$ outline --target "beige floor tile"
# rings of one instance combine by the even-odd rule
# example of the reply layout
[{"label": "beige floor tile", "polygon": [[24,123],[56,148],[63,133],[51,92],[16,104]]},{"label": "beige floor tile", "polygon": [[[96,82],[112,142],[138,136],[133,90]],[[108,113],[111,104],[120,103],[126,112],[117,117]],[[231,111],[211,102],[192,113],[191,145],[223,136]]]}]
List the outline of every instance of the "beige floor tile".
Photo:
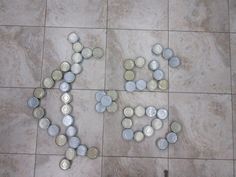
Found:
[{"label": "beige floor tile", "polygon": [[236,1],[234,0],[229,0],[230,5],[229,3],[230,20],[230,31],[232,32],[236,32]]},{"label": "beige floor tile", "polygon": [[232,76],[232,91],[235,95],[236,91],[236,34],[232,34],[230,35],[231,39],[231,71],[232,73],[231,72]]}]

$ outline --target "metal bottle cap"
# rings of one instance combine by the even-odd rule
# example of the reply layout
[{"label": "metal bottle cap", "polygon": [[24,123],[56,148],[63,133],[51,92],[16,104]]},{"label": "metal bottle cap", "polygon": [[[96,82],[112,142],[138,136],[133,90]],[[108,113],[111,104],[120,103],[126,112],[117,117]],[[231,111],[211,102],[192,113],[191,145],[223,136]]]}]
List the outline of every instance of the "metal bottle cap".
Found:
[{"label": "metal bottle cap", "polygon": [[128,81],[134,80],[135,76],[135,75],[134,71],[129,70],[125,72],[124,74],[124,78],[127,82]]},{"label": "metal bottle cap", "polygon": [[66,72],[64,75],[64,81],[68,83],[70,83],[74,82],[75,78],[75,74],[74,74],[71,72]]},{"label": "metal bottle cap", "polygon": [[150,125],[146,125],[143,129],[143,132],[145,136],[149,137],[153,135],[154,134],[154,130]]},{"label": "metal bottle cap", "polygon": [[71,87],[69,83],[65,82],[61,82],[59,87],[60,91],[65,92],[66,92],[70,91]]},{"label": "metal bottle cap", "polygon": [[45,109],[41,107],[38,107],[34,109],[33,112],[33,117],[37,119],[41,119],[45,114]]},{"label": "metal bottle cap", "polygon": [[39,127],[42,129],[48,129],[48,127],[49,127],[51,123],[49,119],[45,117],[43,119],[42,117],[39,121]]},{"label": "metal bottle cap", "polygon": [[118,110],[118,106],[116,102],[112,102],[112,104],[106,108],[108,112],[113,113],[117,111]]},{"label": "metal bottle cap", "polygon": [[97,112],[101,113],[105,111],[106,109],[106,107],[100,102],[98,102],[95,107],[96,111]]},{"label": "metal bottle cap", "polygon": [[180,123],[174,121],[174,122],[171,123],[171,131],[173,131],[175,133],[179,133],[182,129],[182,127]]},{"label": "metal bottle cap", "polygon": [[111,105],[112,103],[112,98],[110,96],[106,95],[102,97],[101,100],[101,104],[106,107]]},{"label": "metal bottle cap", "polygon": [[132,70],[134,68],[135,64],[133,60],[131,59],[126,59],[124,62],[124,68],[127,70]]},{"label": "metal bottle cap", "polygon": [[137,142],[142,142],[144,139],[144,135],[142,131],[136,131],[134,134],[134,140]]},{"label": "metal bottle cap", "polygon": [[156,90],[158,85],[156,80],[152,79],[153,80],[148,81],[147,85],[147,89],[150,91],[152,91]]},{"label": "metal bottle cap", "polygon": [[59,164],[60,168],[63,170],[68,170],[69,169],[71,165],[70,161],[64,158],[64,159],[61,160]]},{"label": "metal bottle cap", "polygon": [[38,107],[40,103],[38,99],[36,97],[32,97],[28,99],[27,104],[29,108],[34,108]]},{"label": "metal bottle cap", "polygon": [[134,111],[136,116],[139,117],[143,117],[145,114],[145,108],[142,106],[137,106]]},{"label": "metal bottle cap", "polygon": [[125,90],[129,92],[132,92],[136,90],[136,85],[134,81],[129,81],[125,83]]},{"label": "metal bottle cap", "polygon": [[66,130],[66,135],[70,137],[72,137],[76,135],[77,131],[77,129],[73,126],[69,126]]},{"label": "metal bottle cap", "polygon": [[132,120],[129,118],[124,118],[121,123],[123,127],[123,128],[128,129],[126,128],[131,128],[133,124]]},{"label": "metal bottle cap", "polygon": [[39,98],[37,99],[42,99],[46,94],[45,90],[43,88],[39,87],[37,88],[35,88],[33,93],[34,97]]},{"label": "metal bottle cap", "polygon": [[146,60],[144,57],[137,57],[135,60],[135,66],[139,68],[140,68],[144,67]]},{"label": "metal bottle cap", "polygon": [[67,142],[67,137],[65,135],[61,134],[62,135],[58,135],[55,140],[56,145],[60,146],[64,146]]},{"label": "metal bottle cap", "polygon": [[152,48],[152,52],[156,55],[161,55],[161,54],[163,50],[163,46],[162,48],[161,44],[157,43],[155,44],[154,44]]},{"label": "metal bottle cap", "polygon": [[137,82],[136,80],[136,88],[141,91],[145,89],[147,86],[147,85],[146,81],[142,80],[138,80]]},{"label": "metal bottle cap", "polygon": [[44,79],[43,82],[43,86],[46,88],[52,88],[54,85],[54,80],[50,77],[48,77]]},{"label": "metal bottle cap", "polygon": [[83,45],[79,42],[75,42],[72,47],[75,52],[81,52],[83,48]]},{"label": "metal bottle cap", "polygon": [[148,65],[148,68],[152,71],[153,71],[157,70],[160,66],[159,62],[156,60],[151,60]]},{"label": "metal bottle cap", "polygon": [[157,130],[161,129],[163,125],[162,121],[159,119],[156,118],[152,120],[151,124],[154,129]]},{"label": "metal bottle cap", "polygon": [[61,71],[66,72],[70,70],[70,63],[66,62],[68,61],[63,61],[60,65],[60,67]]},{"label": "metal bottle cap", "polygon": [[71,97],[73,96],[69,93],[66,92],[62,94],[61,97],[61,101],[65,104],[67,104],[71,102],[73,97]]},{"label": "metal bottle cap", "polygon": [[77,149],[77,155],[82,156],[86,156],[87,152],[88,149],[86,145],[79,145]]},{"label": "metal bottle cap", "polygon": [[134,111],[132,107],[125,107],[123,111],[124,116],[127,117],[132,117],[134,115]]},{"label": "metal bottle cap", "polygon": [[68,142],[69,146],[70,147],[76,149],[79,145],[80,143],[80,139],[79,138],[74,136],[75,137],[70,137]]},{"label": "metal bottle cap", "polygon": [[77,63],[76,63],[72,65],[71,68],[71,72],[76,75],[81,73],[83,69],[81,65]]},{"label": "metal bottle cap", "polygon": [[158,83],[158,86],[160,90],[167,90],[168,88],[168,81],[163,79],[164,80],[160,80]]},{"label": "metal bottle cap", "polygon": [[72,106],[70,104],[66,104],[61,107],[61,111],[63,115],[67,115],[71,113],[72,111]]},{"label": "metal bottle cap", "polygon": [[60,131],[60,129],[57,125],[53,124],[52,124],[48,127],[47,131],[48,129],[48,133],[49,135],[54,137],[58,135]]},{"label": "metal bottle cap", "polygon": [[118,98],[118,92],[114,90],[109,90],[108,92],[107,90],[107,95],[111,97],[113,101],[116,101]]},{"label": "metal bottle cap", "polygon": [[171,57],[168,62],[169,62],[169,66],[173,68],[177,68],[181,63],[180,59],[178,57],[174,56],[175,57]]},{"label": "metal bottle cap", "polygon": [[88,149],[87,154],[88,158],[92,159],[96,159],[98,156],[99,152],[97,148],[96,147],[92,147]]},{"label": "metal bottle cap", "polygon": [[71,148],[68,148],[66,151],[65,155],[68,160],[72,160],[76,157],[76,153],[75,149]]},{"label": "metal bottle cap", "polygon": [[165,48],[163,51],[163,58],[167,60],[169,60],[173,55],[174,57],[174,51],[173,50],[169,48]]},{"label": "metal bottle cap", "polygon": [[54,70],[51,75],[51,76],[53,80],[58,81],[62,79],[63,75],[62,71],[58,70]]},{"label": "metal bottle cap", "polygon": [[172,132],[171,132],[167,134],[166,138],[169,143],[172,144],[176,143],[178,138],[176,133]]},{"label": "metal bottle cap", "polygon": [[153,73],[153,78],[159,81],[160,79],[161,81],[164,77],[164,72],[162,70],[158,69]]},{"label": "metal bottle cap", "polygon": [[83,49],[81,53],[83,58],[86,59],[90,59],[88,58],[92,57],[92,49],[91,49],[87,47],[83,48]]},{"label": "metal bottle cap", "polygon": [[134,133],[132,129],[123,129],[122,135],[123,139],[128,141],[133,139],[134,135]]},{"label": "metal bottle cap", "polygon": [[156,143],[157,147],[161,150],[164,150],[168,148],[168,143],[166,139],[165,138],[161,138],[157,140]]},{"label": "metal bottle cap", "polygon": [[83,58],[81,54],[79,53],[74,53],[71,58],[74,63],[81,63],[83,60]]},{"label": "metal bottle cap", "polygon": [[69,127],[67,126],[71,126],[74,122],[74,119],[71,115],[67,115],[63,117],[62,121],[63,125]]},{"label": "metal bottle cap", "polygon": [[106,95],[107,94],[103,91],[97,91],[95,95],[97,101],[100,102],[102,97]]},{"label": "metal bottle cap", "polygon": [[157,111],[155,107],[151,106],[150,106],[146,108],[146,115],[151,118],[156,116]]},{"label": "metal bottle cap", "polygon": [[168,116],[168,111],[166,109],[162,108],[158,109],[157,113],[157,117],[162,120],[166,119]]},{"label": "metal bottle cap", "polygon": [[74,32],[71,32],[68,36],[67,38],[69,42],[73,44],[74,43],[78,41],[79,40],[79,36]]},{"label": "metal bottle cap", "polygon": [[98,47],[94,48],[92,52],[93,52],[93,57],[97,59],[99,59],[103,57],[104,56],[104,52],[102,48]]}]

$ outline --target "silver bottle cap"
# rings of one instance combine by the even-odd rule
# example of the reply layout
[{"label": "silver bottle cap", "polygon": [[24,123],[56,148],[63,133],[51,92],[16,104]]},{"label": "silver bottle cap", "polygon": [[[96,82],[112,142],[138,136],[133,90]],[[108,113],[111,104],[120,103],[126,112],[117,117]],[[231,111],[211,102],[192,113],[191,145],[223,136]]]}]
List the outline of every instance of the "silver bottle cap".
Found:
[{"label": "silver bottle cap", "polygon": [[151,71],[155,71],[156,70],[160,67],[160,63],[156,60],[151,60],[148,65],[148,67]]},{"label": "silver bottle cap", "polygon": [[136,80],[136,88],[141,91],[145,89],[146,89],[147,85],[146,81],[142,80],[138,80],[137,82]]},{"label": "silver bottle cap", "polygon": [[171,57],[168,62],[169,62],[169,66],[173,68],[178,68],[176,67],[180,66],[181,63],[179,58],[175,56],[173,57]]},{"label": "silver bottle cap", "polygon": [[75,149],[71,148],[68,148],[66,151],[65,155],[68,160],[72,160],[76,157],[76,153]]},{"label": "silver bottle cap", "polygon": [[131,59],[127,59],[125,60],[123,65],[126,70],[132,70],[134,68],[135,64],[133,60]]},{"label": "silver bottle cap", "polygon": [[83,48],[83,45],[79,42],[75,42],[72,47],[75,52],[81,52]]},{"label": "silver bottle cap", "polygon": [[34,108],[38,107],[40,103],[38,99],[36,97],[32,97],[28,99],[27,104],[29,108]]},{"label": "silver bottle cap", "polygon": [[71,115],[67,115],[63,117],[62,121],[63,125],[69,127],[67,126],[71,126],[74,122],[74,119]]},{"label": "silver bottle cap", "polygon": [[66,134],[68,137],[72,137],[76,135],[77,133],[77,129],[73,126],[69,126],[66,130]]},{"label": "silver bottle cap", "polygon": [[148,81],[147,85],[147,89],[150,91],[152,91],[156,90],[158,85],[156,80],[152,79],[153,80]]},{"label": "silver bottle cap", "polygon": [[59,87],[60,91],[65,92],[66,92],[70,91],[71,87],[69,83],[65,82],[61,82]]},{"label": "silver bottle cap", "polygon": [[177,133],[181,132],[182,128],[182,125],[179,123],[175,121],[171,123],[171,131],[175,132],[173,133]]},{"label": "silver bottle cap", "polygon": [[151,118],[156,116],[157,111],[155,107],[151,106],[150,106],[146,108],[146,115]]},{"label": "silver bottle cap", "polygon": [[68,170],[70,168],[71,164],[69,160],[64,158],[64,159],[61,160],[59,164],[60,168],[63,170]]},{"label": "silver bottle cap", "polygon": [[139,68],[143,68],[146,62],[146,59],[143,57],[137,57],[135,60],[135,66]]},{"label": "silver bottle cap", "polygon": [[67,38],[69,42],[73,44],[74,43],[78,41],[79,39],[79,37],[75,32],[71,32],[70,35],[69,33]]},{"label": "silver bottle cap", "polygon": [[39,87],[37,88],[35,88],[33,93],[34,97],[39,98],[37,99],[42,99],[46,94],[46,92],[43,88]]},{"label": "silver bottle cap", "polygon": [[39,121],[39,127],[42,129],[48,129],[48,127],[49,127],[51,123],[49,119],[45,117],[43,119],[42,117]]},{"label": "silver bottle cap", "polygon": [[154,129],[157,130],[161,129],[163,125],[162,121],[159,119],[156,118],[152,120],[151,124]]},{"label": "silver bottle cap", "polygon": [[158,56],[161,55],[161,54],[163,50],[163,48],[161,44],[157,43],[153,45],[152,50],[153,54],[158,55]]},{"label": "silver bottle cap", "polygon": [[86,145],[79,145],[76,151],[77,151],[77,155],[82,156],[86,156],[87,152],[88,149]]},{"label": "silver bottle cap", "polygon": [[92,57],[92,49],[91,49],[87,47],[85,47],[84,49],[83,47],[82,53],[81,51],[82,56],[84,59],[88,59]]},{"label": "silver bottle cap", "polygon": [[109,90],[108,92],[107,90],[107,95],[111,97],[113,101],[116,101],[118,98],[118,92],[114,90]]},{"label": "silver bottle cap", "polygon": [[54,80],[50,77],[46,77],[48,78],[44,78],[43,82],[43,86],[46,88],[52,88],[54,85]]},{"label": "silver bottle cap", "polygon": [[171,144],[172,144],[176,143],[178,138],[176,133],[172,132],[171,132],[167,134],[166,137],[167,141]]},{"label": "silver bottle cap", "polygon": [[70,70],[70,63],[66,61],[63,61],[60,65],[60,67],[61,71],[66,72]]},{"label": "silver bottle cap", "polygon": [[165,138],[161,138],[157,140],[156,143],[157,147],[161,150],[164,150],[168,148],[168,143],[166,139]]},{"label": "silver bottle cap", "polygon": [[154,130],[150,125],[146,125],[143,129],[143,132],[145,136],[149,137],[153,135],[154,134]]},{"label": "silver bottle cap", "polygon": [[70,147],[76,149],[79,145],[80,143],[80,139],[79,138],[74,136],[75,137],[70,137],[68,142],[69,146]]},{"label": "silver bottle cap", "polygon": [[75,74],[71,72],[66,72],[64,75],[64,81],[68,83],[70,83],[74,82],[75,78]]},{"label": "silver bottle cap", "polygon": [[128,106],[124,108],[123,113],[125,117],[132,117],[134,115],[134,111],[132,107],[131,107]]},{"label": "silver bottle cap", "polygon": [[81,54],[79,53],[74,53],[71,58],[74,64],[75,63],[81,63],[83,60],[83,58]]},{"label": "silver bottle cap", "polygon": [[62,135],[58,135],[55,140],[56,145],[60,146],[64,146],[67,142],[67,137],[65,135],[61,134]]},{"label": "silver bottle cap", "polygon": [[98,102],[95,107],[96,111],[97,112],[101,113],[105,111],[106,109],[106,107],[100,102]]},{"label": "silver bottle cap", "polygon": [[37,119],[41,119],[45,114],[45,109],[41,107],[38,107],[34,109],[33,112],[33,117]]},{"label": "silver bottle cap", "polygon": [[163,58],[167,60],[169,60],[173,55],[174,57],[174,51],[173,50],[169,48],[166,48],[164,49],[162,55],[163,53]]},{"label": "silver bottle cap", "polygon": [[106,108],[107,110],[107,112],[113,113],[117,111],[118,110],[118,106],[116,102],[112,102],[112,104]]},{"label": "silver bottle cap", "polygon": [[123,128],[128,129],[126,128],[131,128],[133,124],[132,120],[129,118],[124,118],[121,123],[123,127]]},{"label": "silver bottle cap", "polygon": [[159,109],[158,109],[157,113],[157,117],[162,120],[166,119],[168,116],[168,112],[165,108],[161,108]]},{"label": "silver bottle cap", "polygon": [[106,107],[111,105],[112,103],[112,98],[110,96],[106,95],[102,97],[101,100],[101,104]]},{"label": "silver bottle cap", "polygon": [[142,142],[143,141],[145,136],[144,135],[142,131],[136,131],[134,134],[134,140],[137,142]]},{"label": "silver bottle cap", "polygon": [[62,79],[63,75],[62,71],[61,70],[57,70],[57,69],[53,71],[51,75],[51,76],[54,81],[58,81]]},{"label": "silver bottle cap", "polygon": [[93,57],[97,59],[101,59],[104,55],[104,52],[102,48],[98,47],[97,47],[95,48],[94,48],[92,52],[93,52]]},{"label": "silver bottle cap", "polygon": [[125,90],[129,92],[132,92],[136,90],[136,85],[134,81],[129,81],[125,83]]},{"label": "silver bottle cap", "polygon": [[164,72],[162,70],[158,69],[154,72],[153,73],[153,78],[157,80],[160,80],[164,79]]},{"label": "silver bottle cap", "polygon": [[62,94],[61,97],[61,101],[65,104],[71,103],[72,99],[73,98],[71,94],[67,92],[66,92]]},{"label": "silver bottle cap", "polygon": [[136,116],[139,117],[143,117],[145,114],[145,108],[142,106],[137,106],[134,111]]},{"label": "silver bottle cap", "polygon": [[123,129],[122,135],[123,139],[128,141],[133,139],[134,135],[134,133],[132,129]]},{"label": "silver bottle cap", "polygon": [[57,125],[53,124],[52,124],[48,127],[47,131],[48,129],[48,134],[53,137],[57,136],[59,134],[60,130],[60,129]]},{"label": "silver bottle cap", "polygon": [[71,72],[76,75],[81,73],[83,69],[81,65],[76,63],[72,65],[71,68]]},{"label": "silver bottle cap", "polygon": [[61,109],[62,114],[65,115],[71,114],[72,110],[72,106],[70,104],[66,104],[62,106]]},{"label": "silver bottle cap", "polygon": [[100,102],[102,98],[102,97],[106,95],[105,91],[97,91],[95,95],[96,99],[96,101]]}]

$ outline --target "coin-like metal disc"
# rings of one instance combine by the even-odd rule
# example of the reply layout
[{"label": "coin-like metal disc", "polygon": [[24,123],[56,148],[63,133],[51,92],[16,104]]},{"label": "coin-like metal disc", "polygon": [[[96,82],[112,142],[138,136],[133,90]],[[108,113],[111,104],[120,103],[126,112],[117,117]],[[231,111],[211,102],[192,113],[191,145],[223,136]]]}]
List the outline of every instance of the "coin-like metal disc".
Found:
[{"label": "coin-like metal disc", "polygon": [[118,98],[118,92],[114,90],[109,90],[108,92],[107,90],[107,95],[111,97],[113,101],[116,101]]},{"label": "coin-like metal disc", "polygon": [[72,160],[76,157],[76,153],[75,149],[71,148],[68,148],[65,153],[65,155],[68,160]]},{"label": "coin-like metal disc", "polygon": [[105,111],[106,109],[106,107],[100,102],[98,102],[95,107],[96,111],[97,112],[101,113]]},{"label": "coin-like metal disc", "polygon": [[167,134],[166,137],[167,141],[172,144],[176,143],[178,139],[177,134],[173,132],[171,132]]},{"label": "coin-like metal disc", "polygon": [[127,117],[132,117],[134,115],[134,111],[132,107],[125,107],[123,111],[124,116]]},{"label": "coin-like metal disc", "polygon": [[136,116],[139,117],[143,117],[145,114],[145,108],[142,106],[137,106],[134,111]]},{"label": "coin-like metal disc", "polygon": [[79,145],[80,143],[80,139],[79,138],[74,136],[75,137],[70,137],[68,142],[69,146],[70,147],[76,149]]},{"label": "coin-like metal disc", "polygon": [[[71,57],[73,63],[77,63],[77,64],[82,62],[83,61],[83,57],[82,57],[81,53],[74,53]],[[68,71],[68,70],[67,69],[67,71]]]},{"label": "coin-like metal disc", "polygon": [[112,98],[110,96],[106,95],[102,97],[101,100],[101,104],[106,107],[111,105],[112,103]]},{"label": "coin-like metal disc", "polygon": [[132,92],[136,90],[136,85],[134,81],[129,81],[125,83],[125,90],[129,92]]},{"label": "coin-like metal disc", "polygon": [[70,126],[74,123],[74,119],[71,115],[67,115],[63,117],[62,122],[64,126]]},{"label": "coin-like metal disc", "polygon": [[70,70],[70,63],[66,61],[63,61],[60,65],[60,67],[61,71],[66,72]]},{"label": "coin-like metal disc", "polygon": [[156,116],[157,111],[155,107],[151,106],[149,106],[145,109],[147,110],[145,111],[147,116],[151,118]]},{"label": "coin-like metal disc", "polygon": [[179,133],[182,129],[182,125],[179,123],[175,121],[171,123],[171,131],[173,131],[175,133]]},{"label": "coin-like metal disc", "polygon": [[72,96],[71,94],[66,92],[67,93],[63,93],[61,96],[61,101],[65,104],[67,104],[71,102],[73,97]]},{"label": "coin-like metal disc", "polygon": [[157,71],[156,69],[154,73],[153,71],[153,78],[159,81],[160,80],[164,79],[164,75],[165,76],[163,71],[159,69],[157,69]]},{"label": "coin-like metal disc", "polygon": [[169,144],[167,140],[165,138],[161,138],[157,140],[156,143],[157,147],[161,150],[163,150],[167,149]]},{"label": "coin-like metal disc", "polygon": [[77,155],[82,156],[86,156],[87,152],[88,149],[86,145],[79,145],[76,151],[77,151]]},{"label": "coin-like metal disc", "polygon": [[93,57],[97,59],[101,59],[104,55],[104,52],[102,48],[98,47],[97,47],[93,49]]},{"label": "coin-like metal disc", "polygon": [[77,128],[73,126],[69,126],[66,130],[66,135],[70,137],[71,137],[75,136],[77,132]]},{"label": "coin-like metal disc", "polygon": [[128,129],[126,128],[131,128],[133,124],[132,120],[129,118],[124,118],[121,123],[122,123],[123,128]]},{"label": "coin-like metal disc", "polygon": [[52,88],[54,85],[54,80],[50,77],[46,77],[43,81],[43,86],[46,88]]},{"label": "coin-like metal disc", "polygon": [[96,159],[98,157],[99,153],[98,149],[96,147],[92,147],[88,149],[87,154],[88,158],[92,159]]},{"label": "coin-like metal disc", "polygon": [[64,158],[64,159],[61,160],[59,164],[60,168],[63,170],[68,170],[70,168],[71,164],[69,160]]},{"label": "coin-like metal disc", "polygon": [[158,86],[160,90],[167,90],[168,88],[168,81],[164,79],[163,79],[158,82]]},{"label": "coin-like metal disc", "polygon": [[65,104],[61,107],[61,111],[63,115],[67,115],[71,113],[72,111],[72,106],[69,104]]},{"label": "coin-like metal disc", "polygon": [[134,71],[130,70],[126,70],[128,71],[125,71],[124,75],[124,79],[127,81],[130,81],[135,79],[135,75]]},{"label": "coin-like metal disc", "polygon": [[132,129],[123,129],[122,134],[123,139],[129,141],[133,139],[134,135],[134,133]]},{"label": "coin-like metal disc", "polygon": [[75,52],[81,52],[83,48],[83,45],[79,42],[75,42],[77,43],[74,43],[72,47]]},{"label": "coin-like metal disc", "polygon": [[142,142],[143,141],[145,136],[144,135],[142,131],[136,131],[134,134],[134,140],[137,142]]},{"label": "coin-like metal disc", "polygon": [[88,59],[92,57],[92,49],[91,49],[87,47],[83,48],[83,49],[81,53],[84,59]]},{"label": "coin-like metal disc", "polygon": [[34,97],[32,97],[28,99],[27,104],[29,108],[37,108],[38,107],[40,103],[38,99],[39,98]]},{"label": "coin-like metal disc", "polygon": [[155,44],[154,44],[152,48],[152,52],[156,55],[161,55],[163,50],[163,48],[161,44],[157,43]]},{"label": "coin-like metal disc", "polygon": [[105,91],[97,91],[95,95],[96,99],[96,101],[100,102],[102,97],[106,95]]},{"label": "coin-like metal disc", "polygon": [[135,64],[133,60],[131,59],[126,59],[124,62],[124,68],[127,70],[132,70],[134,68]]},{"label": "coin-like metal disc", "polygon": [[70,83],[74,82],[75,78],[75,74],[71,72],[66,72],[64,75],[64,81],[68,83]]},{"label": "coin-like metal disc", "polygon": [[42,117],[39,121],[39,127],[42,129],[48,129],[48,127],[49,127],[51,123],[49,119],[45,117],[43,119]]},{"label": "coin-like metal disc", "polygon": [[146,62],[146,59],[143,57],[137,57],[135,60],[135,66],[139,68],[143,68]]},{"label": "coin-like metal disc", "polygon": [[117,111],[118,110],[118,106],[116,102],[112,102],[112,104],[106,108],[108,112],[113,113]]},{"label": "coin-like metal disc", "polygon": [[37,88],[35,88],[33,93],[34,97],[39,98],[37,99],[42,99],[46,94],[46,92],[43,88],[39,87]]},{"label": "coin-like metal disc", "polygon": [[146,81],[142,80],[137,80],[136,83],[136,87],[138,90],[143,91],[145,88],[146,90],[147,85]]},{"label": "coin-like metal disc", "polygon": [[156,70],[160,67],[160,63],[156,60],[151,60],[148,65],[148,67],[151,71],[155,71]]},{"label": "coin-like metal disc", "polygon": [[143,132],[145,136],[149,137],[153,135],[154,134],[154,130],[150,125],[146,125],[143,129]]},{"label": "coin-like metal disc", "polygon": [[65,82],[61,82],[59,86],[60,91],[62,92],[66,92],[70,91],[71,87],[69,83]]},{"label": "coin-like metal disc", "polygon": [[71,68],[71,72],[76,75],[81,73],[83,69],[81,65],[77,63],[76,63],[72,65]]},{"label": "coin-like metal disc", "polygon": [[162,121],[159,119],[156,118],[152,120],[151,124],[154,129],[157,130],[161,129],[163,125]]},{"label": "coin-like metal disc", "polygon": [[56,81],[58,81],[62,79],[63,75],[62,71],[61,70],[57,70],[57,69],[53,71],[51,75],[52,79]]},{"label": "coin-like metal disc", "polygon": [[168,117],[168,113],[167,109],[163,108],[159,108],[161,109],[158,109],[157,113],[157,117],[162,120],[166,119]]},{"label": "coin-like metal disc", "polygon": [[164,59],[169,60],[173,55],[174,57],[174,51],[173,50],[169,48],[166,48],[164,49],[162,54]]},{"label": "coin-like metal disc", "polygon": [[171,57],[168,62],[169,62],[169,66],[173,68],[178,68],[176,67],[180,66],[181,62],[179,58],[175,56],[176,57]]},{"label": "coin-like metal disc", "polygon": [[45,114],[45,109],[41,107],[36,107],[33,111],[33,117],[37,119],[41,119]]},{"label": "coin-like metal disc", "polygon": [[58,135],[55,140],[56,145],[60,146],[64,146],[67,142],[67,137],[65,135],[61,134],[62,135]]},{"label": "coin-like metal disc", "polygon": [[54,137],[58,135],[60,131],[60,130],[59,126],[58,126],[54,124],[53,124],[49,126],[47,130],[48,130],[48,133],[49,135]]},{"label": "coin-like metal disc", "polygon": [[156,80],[152,79],[153,80],[148,81],[147,85],[147,89],[150,91],[152,91],[156,90],[158,85]]},{"label": "coin-like metal disc", "polygon": [[67,38],[69,42],[73,44],[74,43],[78,41],[79,39],[79,37],[75,32],[71,32],[70,35],[69,33]]}]

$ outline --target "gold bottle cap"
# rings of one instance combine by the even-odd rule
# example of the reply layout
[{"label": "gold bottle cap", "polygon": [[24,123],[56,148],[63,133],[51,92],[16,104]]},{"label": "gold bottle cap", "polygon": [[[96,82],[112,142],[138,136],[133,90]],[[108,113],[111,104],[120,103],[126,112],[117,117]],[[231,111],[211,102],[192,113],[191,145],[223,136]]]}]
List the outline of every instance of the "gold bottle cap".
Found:
[{"label": "gold bottle cap", "polygon": [[52,88],[54,85],[54,80],[50,77],[46,77],[43,81],[43,86],[46,88]]},{"label": "gold bottle cap", "polygon": [[38,107],[33,110],[33,114],[34,118],[39,119],[41,119],[45,114],[45,112],[44,108],[40,107]]},{"label": "gold bottle cap", "polygon": [[182,129],[182,128],[181,124],[175,121],[171,123],[171,131],[173,131],[175,133],[179,133]]},{"label": "gold bottle cap", "polygon": [[137,142],[142,142],[144,139],[144,135],[142,131],[136,131],[134,134],[134,140]]},{"label": "gold bottle cap", "polygon": [[139,117],[143,117],[145,114],[145,108],[142,106],[137,106],[134,111],[136,116]]},{"label": "gold bottle cap", "polygon": [[124,118],[121,123],[123,127],[123,128],[128,129],[126,128],[131,128],[133,124],[132,120],[129,118]]},{"label": "gold bottle cap", "polygon": [[124,62],[124,68],[127,70],[132,70],[134,68],[135,64],[133,60],[131,59],[126,59]]},{"label": "gold bottle cap", "polygon": [[109,90],[108,92],[107,90],[107,95],[111,97],[113,101],[116,101],[118,98],[118,92],[114,90]]},{"label": "gold bottle cap", "polygon": [[92,147],[88,149],[87,154],[88,158],[92,159],[96,159],[98,156],[99,152],[97,148],[96,147]]},{"label": "gold bottle cap", "polygon": [[53,80],[58,81],[62,79],[63,75],[62,71],[58,70],[54,70],[51,75],[51,76]]},{"label": "gold bottle cap", "polygon": [[70,70],[70,63],[66,61],[63,61],[60,65],[60,67],[61,71],[66,72]]},{"label": "gold bottle cap", "polygon": [[75,149],[71,148],[68,148],[66,151],[65,155],[68,160],[72,160],[76,157],[76,153]]},{"label": "gold bottle cap", "polygon": [[151,79],[153,80],[148,81],[147,85],[147,89],[150,91],[152,91],[156,90],[158,85],[156,80],[155,80]]},{"label": "gold bottle cap", "polygon": [[36,88],[35,87],[33,94],[36,98],[41,99],[46,95],[46,93],[44,89],[40,87]]},{"label": "gold bottle cap", "polygon": [[116,102],[112,102],[112,104],[106,108],[108,112],[113,113],[117,111],[118,110],[118,106]]},{"label": "gold bottle cap", "polygon": [[144,66],[146,61],[145,58],[141,57],[137,57],[135,60],[135,66],[139,68],[143,68]]},{"label": "gold bottle cap", "polygon": [[159,89],[163,90],[167,90],[168,88],[168,81],[166,80],[160,80],[158,83],[158,85]]},{"label": "gold bottle cap", "polygon": [[61,134],[62,135],[58,135],[55,140],[56,145],[60,146],[64,146],[67,142],[67,137],[65,135]]},{"label": "gold bottle cap", "polygon": [[129,70],[125,72],[124,74],[124,78],[127,82],[128,81],[134,80],[135,76],[135,75],[134,71]]}]

